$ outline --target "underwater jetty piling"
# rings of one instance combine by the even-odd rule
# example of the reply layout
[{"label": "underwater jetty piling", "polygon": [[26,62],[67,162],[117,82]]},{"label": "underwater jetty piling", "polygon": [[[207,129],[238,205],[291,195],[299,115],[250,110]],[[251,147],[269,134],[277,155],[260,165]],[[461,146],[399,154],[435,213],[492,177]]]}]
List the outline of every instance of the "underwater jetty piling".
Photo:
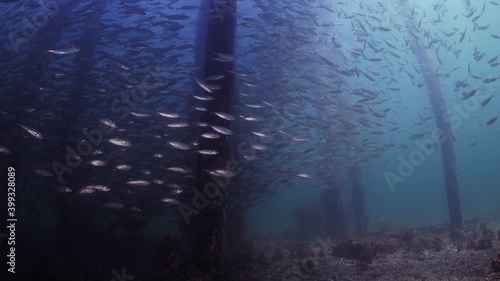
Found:
[{"label": "underwater jetty piling", "polygon": [[[75,54],[74,63],[74,74],[75,78],[72,82],[72,97],[67,102],[65,107],[72,108],[71,114],[64,116],[64,123],[63,128],[70,128],[78,122],[81,112],[85,110],[87,106],[85,102],[86,91],[91,93],[91,91],[87,84],[94,82],[89,77],[89,72],[94,66],[93,60],[96,48],[101,37],[100,38],[101,29],[95,28],[86,28],[80,40],[76,45],[82,50]],[[90,17],[91,23],[100,23],[102,15],[106,8],[106,1],[96,1],[93,10],[92,14]],[[71,131],[67,130],[63,133],[71,134]]]},{"label": "underwater jetty piling", "polygon": [[320,167],[326,167],[326,169],[320,170],[321,173],[327,175],[323,180],[327,183],[327,187],[323,189],[320,196],[322,201],[325,205],[326,223],[326,234],[332,238],[341,238],[346,236],[347,232],[347,226],[345,208],[343,197],[343,185],[340,180],[340,176],[338,172],[337,173],[339,164],[334,160],[328,160],[334,164],[328,162],[328,165],[320,166]]},{"label": "underwater jetty piling", "polygon": [[[86,28],[81,38],[83,38],[85,43],[81,43],[77,46],[82,50],[76,54],[74,60],[74,72],[75,78],[72,83],[72,97],[67,101],[66,108],[73,108],[70,115],[66,115],[63,120],[64,124],[59,127],[64,128],[70,128],[77,124],[82,111],[86,108],[85,99],[85,88],[88,83],[89,73],[93,66],[92,60],[100,37],[100,29],[94,28]],[[71,212],[71,203],[64,194],[57,194],[57,208],[58,212],[57,229],[57,241],[59,250],[68,250],[76,236],[71,232],[70,221],[74,218],[75,214]],[[97,1],[94,6],[92,14],[90,18],[93,23],[97,23],[101,21],[102,15],[106,7],[106,1]],[[78,185],[81,180],[72,173],[68,173],[65,177],[70,186]],[[62,142],[60,144],[60,151],[64,151],[64,140],[68,139],[74,131],[70,130],[65,130],[60,133]],[[66,163],[64,160],[66,154],[62,154],[59,163]]]},{"label": "underwater jetty piling", "polygon": [[[76,80],[74,83],[74,88],[75,92],[82,91],[88,82],[88,74],[92,67],[94,67],[94,63],[92,59],[95,53],[96,48],[100,37],[101,29],[97,28],[92,28],[88,27],[84,31],[80,45],[81,51],[76,54],[75,61],[75,73],[80,74],[76,76]],[[101,22],[102,15],[106,8],[106,1],[96,1],[93,8],[93,12],[90,18],[91,22],[95,24]]]},{"label": "underwater jetty piling", "polygon": [[367,232],[368,218],[366,215],[365,200],[365,184],[362,178],[362,172],[360,164],[356,164],[349,168],[349,178],[352,184],[352,197],[351,206],[353,214],[355,229],[355,233],[359,235],[365,234]]},{"label": "underwater jetty piling", "polygon": [[460,189],[459,185],[457,163],[454,146],[454,138],[444,95],[441,88],[438,74],[435,71],[435,67],[425,43],[418,29],[413,20],[412,13],[412,9],[408,0],[400,0],[401,6],[401,13],[403,17],[408,31],[411,47],[415,55],[426,86],[428,90],[428,94],[435,118],[436,126],[436,132],[441,146],[442,164],[447,195],[450,224],[453,229],[462,229],[463,223]]},{"label": "underwater jetty piling", "polygon": [[[67,3],[55,6],[58,9],[46,10],[43,11],[48,14],[46,24],[42,25],[36,22],[27,21],[24,25],[25,28],[29,28],[34,32],[28,36],[22,32],[14,33],[11,42],[11,46],[18,54],[23,53],[27,53],[26,62],[22,75],[22,80],[10,89],[6,95],[8,107],[14,109],[22,106],[29,107],[38,108],[40,103],[41,96],[38,89],[44,82],[44,76],[47,72],[47,67],[48,63],[46,50],[54,48],[61,37],[62,29],[57,27],[68,20],[68,14],[79,5],[80,1],[69,1]],[[28,145],[26,140],[22,139],[12,139],[9,146],[12,151],[7,162],[17,168],[25,167],[27,163],[33,162],[33,159],[29,159],[24,157],[33,157],[33,155],[40,155],[40,151],[46,151],[54,148],[46,147],[38,147],[45,144]],[[66,207],[70,203],[59,197],[57,201],[58,214],[57,239],[59,248],[62,244],[59,238],[67,236],[66,231],[68,223],[71,219]],[[18,130],[17,122],[3,122],[0,127],[3,132],[9,132]],[[16,120],[23,120],[31,117],[24,112],[15,111]],[[19,177],[26,172],[24,169],[19,169],[15,172]],[[24,176],[27,183],[32,182],[29,175]],[[43,35],[51,32],[54,36],[48,37]],[[64,146],[61,145],[62,152]],[[22,197],[22,193],[17,195]]]},{"label": "underwater jetty piling", "polygon": [[[214,176],[206,171],[211,170],[231,170],[230,155],[230,137],[226,134],[217,139],[200,138],[200,149],[211,149],[219,151],[217,155],[208,155],[199,154],[197,159],[195,193],[210,194],[208,202],[199,210],[199,214],[194,217],[192,230],[194,235],[192,254],[193,261],[203,271],[210,274],[213,280],[222,280],[223,264],[224,234],[226,210],[227,185],[230,178]],[[218,117],[211,112],[230,112],[235,81],[235,77],[231,72],[234,67],[232,59],[214,59],[218,54],[222,54],[226,58],[233,56],[234,52],[236,25],[236,0],[219,1],[210,0],[210,13],[206,27],[206,36],[203,67],[205,77],[196,77],[201,80],[212,75],[225,74],[224,78],[213,83],[221,88],[210,95],[214,98],[207,106],[208,112],[202,113],[201,122],[205,122],[213,126],[230,127],[229,121]],[[205,131],[213,131],[208,126]]]},{"label": "underwater jetty piling", "polygon": [[[41,97],[38,93],[38,88],[43,82],[43,78],[46,72],[47,63],[45,50],[52,48],[61,36],[62,29],[56,27],[67,20],[69,12],[73,9],[78,6],[79,1],[70,1],[68,4],[58,6],[57,12],[49,11],[51,15],[48,19],[46,24],[42,26],[36,26],[29,22],[25,23],[22,27],[34,29],[32,36],[28,36],[20,31],[8,36],[12,36],[10,43],[13,50],[12,55],[21,55],[21,53],[26,53],[24,70],[22,74],[22,80],[7,90],[5,102],[9,108],[32,107],[36,108],[40,101]],[[9,162],[16,166],[18,163],[21,168],[26,161],[19,156],[24,155],[33,155],[28,151],[24,141],[14,140],[9,144],[12,151]],[[19,129],[17,122],[0,122],[0,130],[3,132],[11,132]],[[22,120],[30,115],[24,112],[15,112],[16,120]],[[42,35],[50,32],[55,32],[55,35],[51,37],[42,37]]]},{"label": "underwater jetty piling", "polygon": [[337,238],[344,237],[347,232],[347,228],[345,218],[345,214],[344,205],[342,199],[342,189],[338,186],[335,186],[324,189],[322,193],[322,199],[326,206],[327,232],[328,235],[333,238]]},{"label": "underwater jetty piling", "polygon": [[[68,21],[70,12],[78,6],[79,1],[70,1],[66,4],[62,5],[58,5],[56,11],[51,11],[46,24],[41,26],[32,25],[35,30],[33,38],[25,38],[24,35],[16,34],[18,37],[13,38],[13,44],[23,52],[27,45],[33,44],[33,48],[30,52],[26,61],[28,62],[25,68],[24,74],[25,81],[22,82],[21,86],[32,86],[32,83],[40,83],[46,72],[45,69],[39,67],[46,67],[45,59],[47,55],[45,51],[56,47],[55,45],[59,40],[64,29],[58,28],[61,24]],[[42,34],[53,33],[55,36],[47,37]],[[36,45],[32,43],[36,41]]]}]

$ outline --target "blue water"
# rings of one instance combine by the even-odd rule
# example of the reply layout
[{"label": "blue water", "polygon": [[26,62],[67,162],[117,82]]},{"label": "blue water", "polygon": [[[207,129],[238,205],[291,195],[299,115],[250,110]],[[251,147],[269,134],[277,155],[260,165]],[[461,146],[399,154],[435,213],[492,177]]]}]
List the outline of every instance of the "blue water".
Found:
[{"label": "blue water", "polygon": [[[394,3],[345,1],[238,1],[235,58],[236,71],[242,73],[236,80],[235,101],[231,114],[238,117],[233,124],[233,155],[244,167],[243,172],[232,180],[232,188],[243,186],[277,188],[275,196],[262,196],[263,202],[249,208],[246,214],[249,235],[276,236],[295,229],[292,211],[297,205],[320,204],[320,189],[331,184],[318,168],[330,160],[337,164],[349,226],[351,185],[346,170],[357,160],[362,159],[363,180],[366,185],[366,202],[371,231],[377,230],[379,220],[386,219],[396,228],[446,222],[448,215],[440,149],[436,147],[403,182],[391,187],[386,178],[387,172],[396,173],[401,157],[406,160],[413,153],[424,155],[409,137],[416,134],[427,134],[435,128],[434,118],[417,125],[421,118],[432,116],[428,94],[421,75],[414,70],[419,64],[406,42],[409,36],[399,9]],[[191,125],[198,121],[189,95],[200,90],[190,77],[197,71],[195,55],[200,55],[199,9],[175,10],[183,6],[196,5],[194,1],[173,2],[168,9],[164,2],[128,3],[144,10],[147,15],[127,14],[119,1],[107,1],[105,10],[98,22],[86,22],[89,10],[81,11],[90,2],[70,3],[69,21],[59,25],[50,21],[55,17],[66,18],[56,11],[30,35],[22,32],[27,28],[19,19],[30,21],[40,9],[33,2],[1,3],[0,10],[2,14],[2,58],[8,67],[2,70],[1,96],[9,102],[1,105],[2,112],[16,112],[8,117],[32,125],[47,135],[56,134],[59,124],[78,111],[74,125],[95,128],[102,117],[118,121],[120,115],[111,110],[111,103],[125,93],[120,78],[140,82],[147,69],[153,68],[164,83],[175,81],[168,88],[174,95],[156,92],[135,110],[153,115],[159,111],[179,112]],[[499,90],[500,80],[485,84],[469,75],[468,66],[473,74],[484,78],[498,77],[498,67],[489,66],[487,61],[499,54],[499,40],[490,35],[500,33],[496,18],[500,8],[488,2],[485,11],[474,24],[470,20],[481,11],[484,2],[470,4],[478,11],[472,18],[463,17],[468,13],[463,2],[450,1],[419,1],[413,22],[430,36],[421,40],[423,44],[439,39],[428,51],[440,76],[441,87],[451,114],[458,118],[454,132],[464,217],[492,217],[499,214],[498,142],[500,121],[488,126],[486,122],[499,113],[500,98],[495,96],[486,107],[476,105]],[[130,133],[134,149],[125,152],[102,147],[111,162],[123,156],[141,169],[149,169],[166,183],[176,182],[191,187],[194,178],[180,178],[165,173],[165,166],[185,166],[195,170],[195,154],[186,156],[166,145],[166,141],[196,142],[200,131],[193,125],[181,133],[165,128],[164,124],[129,116],[118,123]],[[63,146],[49,157],[40,153],[25,132],[4,122],[7,134],[2,135],[0,147],[21,143],[22,160],[31,161],[26,168],[39,186],[50,187],[54,182],[36,179],[32,171],[42,163],[51,163],[53,155],[65,156]],[[180,234],[171,219],[179,216],[177,207],[168,206],[160,212],[149,212],[150,221],[140,232],[151,239],[159,239],[166,234]],[[78,97],[69,95],[78,77],[75,64],[91,60],[86,80],[109,89],[105,94],[89,91]],[[377,118],[369,111],[363,115],[347,109],[361,98],[354,93],[361,88],[379,92],[378,103],[366,102],[364,108],[380,111],[390,108],[385,118]],[[142,175],[138,169],[125,176],[113,176],[108,168],[95,173],[77,169],[75,174],[85,173],[85,180],[96,177],[120,186],[124,177]],[[48,61],[41,55],[48,49],[62,48],[73,44],[81,45],[82,53]],[[180,21],[183,28],[176,32],[163,27],[150,25],[177,14],[188,15],[190,19]],[[110,68],[110,62],[103,53],[130,66],[132,77],[122,77]],[[456,108],[464,108],[462,93],[475,88],[481,89],[472,100],[476,104],[462,116]],[[47,83],[19,99],[11,87],[43,81]],[[258,159],[246,162],[237,148],[247,149],[256,142],[270,147],[264,151],[251,151]],[[353,69],[373,73],[374,83],[362,75],[342,76],[337,71]],[[42,113],[27,113],[19,108],[36,107],[57,112],[53,117],[44,117]],[[80,55],[85,51],[85,42],[95,40],[95,57],[87,58]],[[355,120],[361,117],[384,124],[366,128]],[[71,98],[67,108],[50,98],[61,94]],[[272,135],[272,141],[256,138],[251,131],[262,131]],[[247,122],[241,116],[261,116],[265,121],[255,123]],[[338,119],[345,119],[356,124],[356,129],[347,130]],[[370,151],[388,144],[401,144],[407,147]],[[140,37],[134,28],[151,30],[155,35]],[[258,110],[244,104],[262,104],[263,100],[273,105]],[[455,91],[455,82],[465,80],[471,85]],[[97,29],[96,38],[82,38],[88,30]],[[65,77],[57,81],[51,71],[63,70]],[[342,94],[328,94],[341,81]],[[479,62],[472,57],[475,50],[486,54]],[[361,49],[367,58],[383,58],[380,62],[369,61],[358,55]],[[294,141],[287,135],[310,138],[307,142]],[[368,36],[355,36],[361,29],[360,22],[367,30]],[[376,53],[363,40],[385,50]],[[23,36],[22,40],[12,46],[12,35]],[[163,134],[161,143],[152,142],[154,134]],[[489,29],[473,31],[475,24],[482,26],[489,24]],[[310,173],[311,179],[298,178],[297,173]],[[153,153],[164,153],[162,160],[152,158]],[[335,71],[320,56],[337,65]],[[459,42],[460,34],[468,27],[463,42]],[[361,153],[347,143],[367,149]],[[391,28],[390,32],[377,30],[376,26]],[[333,6],[334,14],[319,5]],[[104,31],[94,24],[106,24],[108,30]],[[385,40],[396,46],[395,51],[385,44]],[[317,124],[327,125],[329,129],[313,127]],[[343,46],[334,47],[332,37]],[[391,51],[401,56],[397,59],[386,51]],[[384,131],[381,135],[369,134],[376,130]],[[86,182],[72,187],[77,191]],[[457,31],[451,38],[443,34]],[[316,23],[308,20],[312,12]],[[282,179],[289,179],[285,184],[277,184]],[[312,152],[304,153],[308,148],[316,148]],[[438,58],[435,50],[440,45]],[[42,57],[42,62],[32,60]]]}]

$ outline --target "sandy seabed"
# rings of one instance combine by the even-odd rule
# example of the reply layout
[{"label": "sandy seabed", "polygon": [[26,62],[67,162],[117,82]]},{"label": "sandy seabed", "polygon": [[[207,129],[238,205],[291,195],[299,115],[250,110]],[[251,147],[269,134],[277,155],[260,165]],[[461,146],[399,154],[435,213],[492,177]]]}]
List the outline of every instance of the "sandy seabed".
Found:
[{"label": "sandy seabed", "polygon": [[500,220],[488,223],[487,227],[474,226],[458,233],[445,232],[436,234],[431,231],[409,230],[381,233],[367,237],[337,240],[323,239],[319,238],[314,241],[303,242],[278,240],[254,241],[255,257],[249,262],[242,262],[239,270],[240,280],[253,281],[362,281],[370,280],[389,281],[401,280],[410,281],[452,281],[500,280],[500,267],[496,273],[492,261],[500,262]]}]

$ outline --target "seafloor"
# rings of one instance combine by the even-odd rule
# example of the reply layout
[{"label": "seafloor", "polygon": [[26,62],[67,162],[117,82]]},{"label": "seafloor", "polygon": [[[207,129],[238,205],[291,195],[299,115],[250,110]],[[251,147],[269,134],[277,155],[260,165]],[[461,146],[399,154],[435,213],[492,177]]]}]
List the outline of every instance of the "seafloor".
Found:
[{"label": "seafloor", "polygon": [[392,232],[380,233],[363,238],[333,240],[319,238],[309,242],[283,241],[263,241],[253,242],[255,256],[245,257],[245,253],[240,253],[240,280],[253,281],[296,281],[300,280],[323,281],[362,281],[371,280],[390,281],[401,280],[414,281],[455,280],[459,281],[500,280],[500,220],[483,223],[469,224],[464,231],[450,233],[445,226],[439,225]]},{"label": "seafloor", "polygon": [[[306,241],[292,238],[254,238],[239,243],[235,250],[228,252],[225,269],[220,275],[213,273],[211,277],[197,268],[191,259],[191,255],[181,240],[167,238],[157,247],[156,266],[152,272],[140,274],[128,264],[126,270],[133,273],[128,279],[116,278],[110,274],[110,266],[95,259],[89,261],[89,266],[73,268],[70,264],[61,267],[40,265],[39,270],[22,280],[53,281],[111,280],[146,281],[313,281],[365,281],[369,280],[390,281],[459,281],[500,280],[500,219],[488,220],[473,219],[468,220],[463,230],[452,231],[444,224],[398,230],[391,230],[387,224],[380,232],[338,239],[323,237],[312,238]],[[116,267],[124,271],[125,267]]]}]

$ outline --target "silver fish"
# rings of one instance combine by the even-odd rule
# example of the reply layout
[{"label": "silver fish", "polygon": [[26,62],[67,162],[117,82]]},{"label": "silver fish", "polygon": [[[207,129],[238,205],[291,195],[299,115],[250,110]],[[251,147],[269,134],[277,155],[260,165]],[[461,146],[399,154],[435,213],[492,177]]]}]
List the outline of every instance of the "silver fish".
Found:
[{"label": "silver fish", "polygon": [[234,133],[229,129],[224,127],[218,126],[211,126],[212,128],[213,129],[218,132],[222,134],[228,135],[232,135]]},{"label": "silver fish", "polygon": [[190,125],[186,122],[177,122],[173,123],[167,124],[167,127],[174,128],[182,128],[187,127]]},{"label": "silver fish", "polygon": [[84,194],[82,195],[91,194],[95,192],[95,189],[87,188],[83,188],[79,190],[78,193],[79,194]]},{"label": "silver fish", "polygon": [[171,146],[177,149],[182,150],[189,150],[192,148],[189,145],[181,142],[168,142]]},{"label": "silver fish", "polygon": [[42,134],[35,130],[29,127],[22,125],[18,125],[21,127],[25,130],[31,135],[39,139],[43,139],[43,138]]},{"label": "silver fish", "polygon": [[147,117],[151,116],[150,115],[146,113],[134,112],[130,112],[131,115],[142,118]]},{"label": "silver fish", "polygon": [[212,150],[208,149],[210,150],[198,150],[198,153],[205,155],[217,155],[218,153],[218,151],[216,150]]},{"label": "silver fish", "polygon": [[255,116],[239,116],[245,120],[250,121],[259,122],[264,120],[264,118],[263,117]]},{"label": "silver fish", "polygon": [[216,133],[203,133],[201,136],[201,137],[209,139],[216,139],[220,137],[220,135]]},{"label": "silver fish", "polygon": [[113,139],[108,139],[108,141],[115,145],[120,146],[126,147],[130,147],[131,145],[131,143],[129,141],[117,138],[111,138]]},{"label": "silver fish", "polygon": [[186,169],[181,167],[170,167],[166,169],[169,171],[180,173],[185,173],[183,174],[189,173],[189,170]]},{"label": "silver fish", "polygon": [[105,166],[107,163],[105,161],[99,160],[93,160],[89,161],[89,164],[93,165],[91,166],[101,167]]},{"label": "silver fish", "polygon": [[46,51],[46,52],[59,55],[73,54],[79,52],[81,49],[79,47],[75,46],[71,46],[69,47],[58,49],[50,49]]},{"label": "silver fish", "polygon": [[139,208],[134,206],[135,207],[131,207],[130,210],[131,211],[135,213],[139,213],[143,211]]},{"label": "silver fish", "polygon": [[50,177],[54,176],[52,172],[45,170],[37,169],[33,171],[38,174],[46,177]]},{"label": "silver fish", "polygon": [[182,189],[183,187],[181,185],[173,183],[169,183],[167,186],[172,188],[175,189]]},{"label": "silver fish", "polygon": [[109,119],[100,119],[100,121],[103,125],[116,129],[117,127],[115,123]]},{"label": "silver fish", "polygon": [[207,127],[210,125],[208,123],[204,122],[199,122],[195,123],[197,126],[202,127]]},{"label": "silver fish", "polygon": [[293,139],[291,140],[298,142],[306,142],[310,140],[310,138],[306,137],[302,137],[296,136],[291,138]]},{"label": "silver fish", "polygon": [[101,191],[105,192],[110,191],[110,188],[104,185],[87,185],[89,186],[85,186],[84,189],[91,189],[99,191]]},{"label": "silver fish", "polygon": [[253,134],[260,137],[264,138],[268,138],[271,137],[266,134],[259,132],[252,131]]},{"label": "silver fish", "polygon": [[221,112],[214,112],[214,114],[221,118],[226,120],[231,121],[235,120],[235,118],[231,115],[227,113]]},{"label": "silver fish", "polygon": [[258,150],[267,150],[268,148],[267,146],[259,144],[252,144],[250,145],[253,149]]},{"label": "silver fish", "polygon": [[173,195],[177,195],[183,192],[183,190],[181,189],[172,189],[170,193]]},{"label": "silver fish", "polygon": [[211,87],[207,84],[199,79],[195,77],[192,78],[195,80],[195,81],[201,88],[210,93],[213,93],[213,91]]},{"label": "silver fish", "polygon": [[312,178],[312,175],[311,175],[307,173],[298,173],[294,176],[302,178]]},{"label": "silver fish", "polygon": [[208,171],[210,174],[215,176],[222,177],[232,177],[237,176],[234,173],[228,170],[225,170],[220,169],[216,170]]},{"label": "silver fish", "polygon": [[[205,112],[209,110],[208,109],[204,107],[194,107],[195,109],[196,110]],[[214,99],[212,97],[209,98]]]},{"label": "silver fish", "polygon": [[115,169],[120,170],[127,171],[132,169],[132,166],[125,164],[120,164],[118,165],[117,165],[114,167]]},{"label": "silver fish", "polygon": [[150,182],[145,180],[133,180],[126,182],[126,184],[134,186],[146,186],[150,185]]},{"label": "silver fish", "polygon": [[199,100],[206,101],[210,101],[214,99],[213,97],[205,95],[196,95],[193,97]]},{"label": "silver fish", "polygon": [[164,198],[160,199],[160,201],[169,205],[178,205],[180,202],[178,200],[171,198]]},{"label": "silver fish", "polygon": [[179,114],[174,113],[158,112],[159,115],[163,117],[170,118],[178,118],[180,117]]},{"label": "silver fish", "polygon": [[249,154],[247,155],[243,155],[243,158],[249,161],[257,160],[259,158],[255,155],[253,154]]}]

